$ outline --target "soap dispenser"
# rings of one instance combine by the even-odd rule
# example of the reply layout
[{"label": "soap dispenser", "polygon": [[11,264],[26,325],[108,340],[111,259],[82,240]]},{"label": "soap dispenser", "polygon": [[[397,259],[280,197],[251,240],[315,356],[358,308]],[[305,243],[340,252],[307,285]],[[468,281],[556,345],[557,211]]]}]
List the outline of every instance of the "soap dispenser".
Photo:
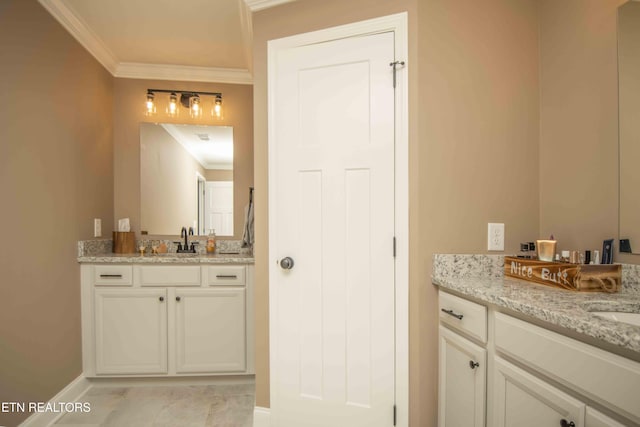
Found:
[{"label": "soap dispenser", "polygon": [[215,252],[216,240],[215,230],[211,228],[207,238],[206,250],[207,252],[212,254]]}]

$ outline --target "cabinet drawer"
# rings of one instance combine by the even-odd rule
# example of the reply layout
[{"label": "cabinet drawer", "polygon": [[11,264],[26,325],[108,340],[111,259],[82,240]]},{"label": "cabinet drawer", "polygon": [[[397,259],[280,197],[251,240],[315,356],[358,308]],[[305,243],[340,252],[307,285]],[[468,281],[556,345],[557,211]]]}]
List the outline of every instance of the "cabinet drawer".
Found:
[{"label": "cabinet drawer", "polygon": [[164,266],[139,266],[139,280],[141,286],[201,286],[201,274],[200,266],[170,266],[166,265]]},{"label": "cabinet drawer", "polygon": [[483,343],[487,343],[487,308],[481,305],[447,293],[440,291],[439,294],[440,321],[470,336],[479,340]]},{"label": "cabinet drawer", "polygon": [[497,350],[517,360],[574,390],[610,408],[617,413],[640,424],[640,408],[638,397],[640,393],[640,363],[625,358],[570,338],[501,313],[495,313],[495,342]]},{"label": "cabinet drawer", "polygon": [[211,266],[207,267],[207,283],[209,286],[224,285],[237,285],[235,286],[245,285],[245,266],[230,266]]},{"label": "cabinet drawer", "polygon": [[94,271],[94,281],[95,285],[113,285],[128,286],[132,285],[132,266],[128,265],[95,265],[93,269]]}]

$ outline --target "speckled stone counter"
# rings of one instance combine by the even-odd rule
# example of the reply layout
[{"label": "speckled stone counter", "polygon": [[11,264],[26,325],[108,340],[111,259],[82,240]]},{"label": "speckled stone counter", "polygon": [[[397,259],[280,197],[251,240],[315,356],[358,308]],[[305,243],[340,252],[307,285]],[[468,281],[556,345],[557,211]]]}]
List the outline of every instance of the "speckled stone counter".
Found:
[{"label": "speckled stone counter", "polygon": [[192,264],[196,263],[205,264],[254,264],[254,259],[252,255],[230,254],[216,254],[212,255],[200,254],[178,254],[174,253],[154,255],[122,254],[116,254],[108,253],[104,254],[78,257],[78,262],[83,263],[155,263],[178,264]]},{"label": "speckled stone counter", "polygon": [[594,315],[589,311],[607,311],[640,312],[640,271],[637,266],[623,265],[622,276],[623,287],[621,292],[611,294],[596,292],[574,292],[503,276],[504,260],[503,256],[481,255],[448,255],[436,254],[434,258],[432,282],[443,289],[453,291],[489,305],[510,310],[557,327],[563,328],[597,341],[607,348],[611,346],[632,352],[640,357],[640,326],[606,320]]},{"label": "speckled stone counter", "polygon": [[[78,242],[78,255],[77,259],[79,263],[146,263],[189,264],[199,263],[204,264],[254,264],[254,259],[251,249],[241,248],[241,241],[227,240],[218,240],[216,254],[207,254],[203,242],[203,238],[192,240],[199,241],[198,250],[196,254],[184,253],[176,253],[174,243],[170,240],[138,240],[137,244],[147,247],[147,251],[144,255],[136,254],[115,254],[111,252],[113,242],[109,239],[97,239]],[[162,254],[150,254],[151,242],[161,242],[165,242],[170,252]]]}]

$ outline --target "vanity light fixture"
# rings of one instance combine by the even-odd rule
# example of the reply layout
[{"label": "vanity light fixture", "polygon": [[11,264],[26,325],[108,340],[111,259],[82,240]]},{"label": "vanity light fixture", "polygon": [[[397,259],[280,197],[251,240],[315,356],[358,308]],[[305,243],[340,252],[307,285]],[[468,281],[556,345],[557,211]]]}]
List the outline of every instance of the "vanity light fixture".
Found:
[{"label": "vanity light fixture", "polygon": [[180,109],[178,103],[182,106],[189,109],[190,116],[195,119],[203,118],[206,101],[204,97],[211,97],[215,98],[211,102],[211,116],[216,119],[222,119],[222,93],[216,92],[199,92],[159,89],[147,89],[145,109],[145,115],[151,116],[156,114],[156,104],[155,93],[166,93],[170,94],[166,108],[166,114],[170,117],[178,117]]}]

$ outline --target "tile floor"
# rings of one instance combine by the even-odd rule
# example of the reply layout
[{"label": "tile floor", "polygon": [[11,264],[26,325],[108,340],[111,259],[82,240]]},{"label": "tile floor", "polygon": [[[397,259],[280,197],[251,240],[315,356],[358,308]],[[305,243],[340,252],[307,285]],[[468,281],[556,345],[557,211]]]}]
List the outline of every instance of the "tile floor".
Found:
[{"label": "tile floor", "polygon": [[237,384],[233,385],[166,386],[109,387],[97,386],[90,389],[79,401],[91,403],[91,411],[86,413],[67,413],[55,423],[55,427],[181,427],[252,427],[255,393],[253,384]]}]

